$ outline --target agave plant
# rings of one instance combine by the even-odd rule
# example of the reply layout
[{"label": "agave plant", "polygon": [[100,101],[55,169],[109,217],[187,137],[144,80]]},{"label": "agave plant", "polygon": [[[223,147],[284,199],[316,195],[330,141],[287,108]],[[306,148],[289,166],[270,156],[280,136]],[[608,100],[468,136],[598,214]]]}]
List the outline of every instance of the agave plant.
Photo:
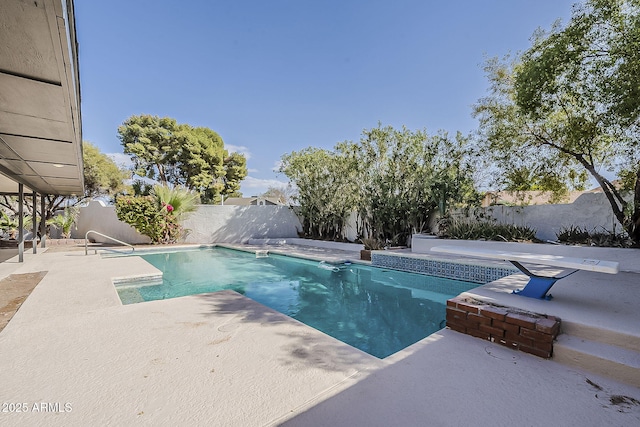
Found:
[{"label": "agave plant", "polygon": [[365,238],[361,240],[364,246],[365,250],[380,250],[384,249],[384,244],[385,243],[378,239],[372,238]]}]

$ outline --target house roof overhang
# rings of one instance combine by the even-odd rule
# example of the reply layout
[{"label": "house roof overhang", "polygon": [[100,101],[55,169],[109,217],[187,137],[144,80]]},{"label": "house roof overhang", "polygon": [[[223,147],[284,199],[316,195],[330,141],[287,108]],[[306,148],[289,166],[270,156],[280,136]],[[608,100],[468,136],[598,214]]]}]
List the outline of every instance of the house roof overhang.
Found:
[{"label": "house roof overhang", "polygon": [[80,88],[77,47],[73,0],[10,0],[1,2],[0,22],[0,192],[8,193],[17,192],[19,182],[25,185],[25,191],[46,194],[65,195],[82,194],[84,190],[80,101]]}]

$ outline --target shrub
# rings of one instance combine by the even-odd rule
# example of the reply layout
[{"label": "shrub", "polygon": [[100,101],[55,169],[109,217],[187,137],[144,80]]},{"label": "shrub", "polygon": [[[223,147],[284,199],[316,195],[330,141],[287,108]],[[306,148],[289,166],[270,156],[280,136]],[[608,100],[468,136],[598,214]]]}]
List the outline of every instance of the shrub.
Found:
[{"label": "shrub", "polygon": [[[52,225],[60,229],[63,238],[68,239],[71,233],[71,229],[77,220],[79,213],[79,209],[75,207],[68,207],[64,209],[63,213],[57,215],[47,220],[47,224]],[[25,224],[25,228],[31,228],[30,226]]]},{"label": "shrub", "polygon": [[134,227],[138,232],[149,237],[153,243],[174,243],[183,236],[184,231],[182,227],[179,223],[176,211],[171,204],[161,202],[157,196],[154,195],[150,196],[121,196],[116,199],[116,212],[118,219]]},{"label": "shrub", "polygon": [[364,246],[365,250],[381,250],[385,247],[384,243],[380,240],[372,238],[365,238],[361,240]]},{"label": "shrub", "polygon": [[440,237],[446,237],[454,239],[475,240],[489,240],[514,242],[531,241],[537,241],[535,236],[536,230],[530,227],[524,226],[518,226],[510,224],[501,224],[485,221],[465,221],[456,220],[449,221],[439,234]]},{"label": "shrub", "polygon": [[571,225],[571,226],[562,228],[556,235],[559,242],[567,244],[583,244],[591,246],[604,247],[619,247],[623,248],[630,247],[634,244],[626,233],[617,233],[605,230],[605,229],[597,233],[594,229],[591,233],[585,228]]},{"label": "shrub", "polygon": [[116,199],[115,207],[118,219],[132,226],[140,233],[149,237],[153,243],[159,243],[163,234],[161,223],[157,220],[160,212],[158,204],[154,197],[150,196],[121,196]]},{"label": "shrub", "polygon": [[586,228],[582,228],[578,226],[572,226],[562,228],[556,235],[558,241],[563,243],[586,244],[589,242],[590,235]]}]

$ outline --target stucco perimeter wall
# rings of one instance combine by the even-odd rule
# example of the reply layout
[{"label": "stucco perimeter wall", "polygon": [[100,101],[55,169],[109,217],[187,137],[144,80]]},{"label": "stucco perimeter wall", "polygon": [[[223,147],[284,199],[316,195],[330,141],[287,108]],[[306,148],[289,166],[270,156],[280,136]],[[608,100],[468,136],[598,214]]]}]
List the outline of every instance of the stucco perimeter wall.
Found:
[{"label": "stucco perimeter wall", "polygon": [[[252,238],[298,238],[297,231],[302,229],[300,222],[294,212],[290,208],[282,206],[236,206],[200,205],[197,210],[189,215],[182,225],[189,230],[185,243],[243,243]],[[141,235],[132,227],[125,223],[118,220],[113,206],[105,206],[101,201],[93,201],[87,206],[80,209],[77,225],[77,229],[72,230],[71,238],[83,239],[86,232],[91,229],[131,244],[143,244],[151,242],[148,237]],[[109,240],[93,234],[89,236],[97,242],[109,242]]]},{"label": "stucco perimeter wall", "polygon": [[575,226],[585,228],[590,232],[614,231],[614,224],[616,234],[624,230],[618,221],[614,218],[611,207],[603,193],[586,193],[578,197],[572,204],[553,204],[522,206],[493,206],[481,209],[487,216],[493,218],[500,223],[528,226],[536,230],[536,236],[542,240],[556,241],[558,232],[564,228]]},{"label": "stucco perimeter wall", "polygon": [[183,226],[190,231],[186,239],[186,243],[245,243],[251,238],[298,238],[298,231],[302,229],[299,219],[291,208],[284,206],[236,206],[200,205],[197,211],[193,213],[183,222]]},{"label": "stucco perimeter wall", "polygon": [[[78,239],[84,239],[86,232],[92,230],[102,233],[124,242],[132,244],[143,244],[150,243],[150,239],[146,236],[140,234],[134,228],[127,224],[118,220],[114,206],[106,206],[102,201],[92,201],[85,207],[80,208],[78,219],[76,223],[77,227],[71,231],[71,238]],[[110,240],[95,234],[91,234],[89,238],[100,243],[113,243]]]}]

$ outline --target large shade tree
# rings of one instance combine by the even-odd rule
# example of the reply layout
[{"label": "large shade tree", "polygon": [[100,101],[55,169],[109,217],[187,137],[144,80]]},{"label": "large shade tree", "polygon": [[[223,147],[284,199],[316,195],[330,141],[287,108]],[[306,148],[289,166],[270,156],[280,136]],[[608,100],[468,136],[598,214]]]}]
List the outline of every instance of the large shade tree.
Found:
[{"label": "large shade tree", "polygon": [[[582,187],[589,175],[597,181],[609,202],[614,215],[623,226],[637,246],[640,241],[640,2],[636,0],[591,0],[575,6],[571,20],[564,26],[557,24],[548,32],[538,31],[534,36],[531,48],[513,61],[490,60],[485,67],[491,84],[491,93],[474,107],[480,122],[480,139],[505,177],[508,189],[526,189],[527,185],[558,193],[573,187]],[[621,187],[607,178],[607,172],[615,173],[621,180]]]},{"label": "large shade tree", "polygon": [[100,197],[111,197],[126,190],[127,188],[126,182],[130,177],[130,173],[126,170],[118,166],[112,158],[101,152],[99,148],[89,142],[85,141],[83,145],[84,180],[85,186],[84,199],[92,199]]},{"label": "large shade tree", "polygon": [[222,138],[213,130],[203,127],[193,127],[187,124],[180,124],[174,119],[166,117],[162,118],[150,115],[135,115],[128,118],[117,130],[124,149],[124,153],[130,155],[133,162],[133,171],[137,176],[156,181],[163,185],[183,186],[198,192],[203,203],[217,203],[221,196],[240,196],[240,182],[247,176],[246,159],[243,155],[226,151]]},{"label": "large shade tree", "polygon": [[347,141],[337,144],[333,150],[309,148],[283,156],[281,169],[298,189],[298,200],[304,220],[304,232],[311,237],[338,238],[343,236],[344,227],[349,216],[353,213],[358,213],[357,230],[361,238],[372,238],[389,244],[405,244],[411,233],[427,230],[430,217],[437,212],[446,213],[450,207],[458,206],[474,200],[477,195],[473,183],[473,162],[467,139],[458,134],[453,140],[445,132],[430,137],[424,130],[412,131],[405,128],[396,131],[392,126],[380,126],[364,131],[358,143]]}]

